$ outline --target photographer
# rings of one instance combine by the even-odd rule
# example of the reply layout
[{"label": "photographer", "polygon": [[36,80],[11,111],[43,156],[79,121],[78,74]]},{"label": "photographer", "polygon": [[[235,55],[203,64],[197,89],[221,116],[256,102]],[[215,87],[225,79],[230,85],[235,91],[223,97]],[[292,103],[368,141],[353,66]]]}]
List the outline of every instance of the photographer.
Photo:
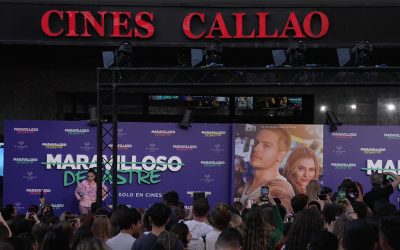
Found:
[{"label": "photographer", "polygon": [[[389,198],[390,196],[398,186],[400,183],[400,176],[397,175],[389,172],[383,174],[377,173],[376,172],[371,175],[371,178],[372,190],[365,194],[364,199],[365,203],[369,206],[373,213],[375,214],[374,204],[379,200],[383,200],[389,202]],[[393,180],[393,182],[389,182],[388,177],[390,175]]]}]

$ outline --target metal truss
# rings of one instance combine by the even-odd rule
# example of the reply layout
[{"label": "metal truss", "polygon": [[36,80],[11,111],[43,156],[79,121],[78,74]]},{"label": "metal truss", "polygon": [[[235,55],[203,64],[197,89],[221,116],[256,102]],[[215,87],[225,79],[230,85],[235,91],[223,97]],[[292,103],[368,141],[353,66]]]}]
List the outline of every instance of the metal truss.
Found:
[{"label": "metal truss", "polygon": [[[371,67],[323,67],[269,68],[230,68],[223,67],[219,68],[97,68],[97,75],[97,183],[97,202],[99,207],[105,204],[109,209],[117,206],[118,191],[117,182],[117,161],[118,117],[117,90],[123,88],[142,87],[146,88],[175,87],[192,87],[193,91],[206,88],[235,86],[245,88],[251,86],[267,87],[282,86],[366,86],[394,86],[400,83],[400,67],[389,67],[385,68]],[[112,186],[103,191],[101,183],[104,178],[112,181]],[[104,194],[109,197],[103,202]],[[108,158],[102,156],[113,155]],[[107,110],[105,106],[109,107],[113,107]]]},{"label": "metal truss", "polygon": [[277,68],[228,68],[223,67],[219,68],[125,68],[98,69],[98,83],[108,85],[112,83],[113,75],[117,71],[120,80],[118,86],[132,87],[133,85],[146,87],[191,86],[202,87],[206,85],[219,86],[240,86],[244,87],[251,86],[320,86],[347,85],[397,85],[400,81],[400,67],[388,67],[384,68],[374,67],[309,67]]}]

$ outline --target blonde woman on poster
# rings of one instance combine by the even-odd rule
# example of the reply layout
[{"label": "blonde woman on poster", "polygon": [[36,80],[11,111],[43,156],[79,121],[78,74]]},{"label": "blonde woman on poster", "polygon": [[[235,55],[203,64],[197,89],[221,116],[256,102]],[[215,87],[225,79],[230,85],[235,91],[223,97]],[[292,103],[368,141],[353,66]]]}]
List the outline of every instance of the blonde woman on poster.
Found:
[{"label": "blonde woman on poster", "polygon": [[286,165],[283,174],[287,179],[292,186],[294,190],[295,194],[303,193],[304,195],[306,192],[306,188],[308,184],[311,180],[318,180],[320,173],[320,164],[318,160],[317,156],[313,150],[306,146],[300,145],[295,148],[289,156],[286,162]]},{"label": "blonde woman on poster", "polygon": [[257,133],[254,139],[254,143],[252,147],[250,158],[250,165],[253,169],[253,177],[246,183],[240,200],[243,204],[247,204],[249,200],[255,202],[259,199],[261,192],[261,186],[268,185],[271,196],[279,198],[284,206],[290,211],[292,211],[290,203],[291,198],[295,195],[292,187],[285,177],[282,176],[279,171],[279,167],[284,159],[290,148],[291,144],[291,136],[284,128],[262,128]]}]

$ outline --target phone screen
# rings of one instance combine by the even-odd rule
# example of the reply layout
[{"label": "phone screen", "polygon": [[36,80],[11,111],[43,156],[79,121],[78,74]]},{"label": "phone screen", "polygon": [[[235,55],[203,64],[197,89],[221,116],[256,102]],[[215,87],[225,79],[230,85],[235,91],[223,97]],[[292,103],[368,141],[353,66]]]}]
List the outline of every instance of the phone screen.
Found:
[{"label": "phone screen", "polygon": [[261,197],[267,197],[269,194],[269,187],[267,186],[262,186],[261,189]]},{"label": "phone screen", "polygon": [[346,198],[346,191],[342,190],[340,190],[338,194],[338,198],[337,198],[339,202],[341,202],[345,200]]}]

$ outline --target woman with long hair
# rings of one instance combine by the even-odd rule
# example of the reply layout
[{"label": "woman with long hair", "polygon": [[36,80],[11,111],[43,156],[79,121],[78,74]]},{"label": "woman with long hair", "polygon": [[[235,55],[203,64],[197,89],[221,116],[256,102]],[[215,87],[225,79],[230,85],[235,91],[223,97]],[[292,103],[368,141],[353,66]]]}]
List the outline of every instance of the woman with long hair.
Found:
[{"label": "woman with long hair", "polygon": [[320,193],[320,184],[315,180],[311,180],[308,184],[306,188],[306,194],[309,198],[310,201],[320,201],[318,197],[318,196]]},{"label": "woman with long hair", "polygon": [[269,223],[268,224],[265,215],[264,217],[263,211],[261,207],[257,207],[250,209],[246,217],[245,226],[244,239],[244,243],[243,250],[272,250],[271,243],[271,237],[273,229]]},{"label": "woman with long hair", "polygon": [[311,149],[302,145],[295,148],[289,156],[286,163],[283,174],[292,186],[294,190],[295,194],[302,193],[306,193],[306,187],[311,180],[318,180],[320,172],[320,164],[315,152]]},{"label": "woman with long hair", "polygon": [[95,215],[95,218],[92,227],[93,236],[98,238],[102,240],[104,242],[110,238],[111,238],[111,224],[109,218],[105,215]]},{"label": "woman with long hair", "polygon": [[[75,191],[75,196],[76,198],[79,202],[79,209],[81,214],[87,214],[90,212],[91,204],[95,202],[96,202],[97,194],[96,171],[92,168],[88,170],[87,175],[87,179],[82,181],[83,182],[79,183]],[[103,192],[102,193],[102,197],[103,201],[106,198],[107,194],[107,188],[103,183],[102,188]]]}]

